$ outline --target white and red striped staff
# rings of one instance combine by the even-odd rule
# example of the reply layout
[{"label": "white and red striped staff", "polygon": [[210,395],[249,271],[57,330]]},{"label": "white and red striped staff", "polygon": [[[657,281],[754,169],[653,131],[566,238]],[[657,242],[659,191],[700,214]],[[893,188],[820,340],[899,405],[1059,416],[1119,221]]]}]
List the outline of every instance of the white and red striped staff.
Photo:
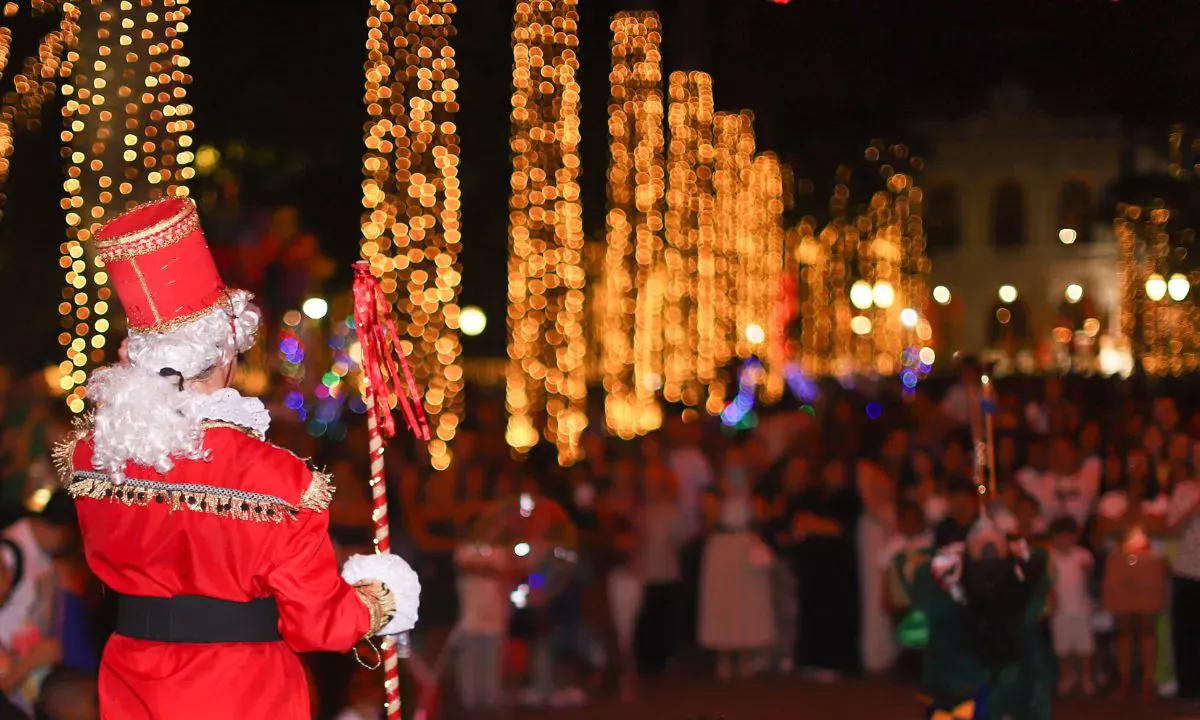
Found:
[{"label": "white and red striped staff", "polygon": [[[384,472],[384,440],[395,435],[395,424],[392,414],[393,405],[400,405],[408,428],[420,440],[429,441],[430,433],[420,394],[400,346],[398,334],[377,278],[371,275],[369,263],[361,261],[354,265],[354,319],[361,355],[370,449],[375,551],[379,553],[390,552],[388,513]],[[401,713],[398,660],[411,652],[410,638],[406,632],[383,639],[382,648],[387,716],[388,720],[399,720]]]}]

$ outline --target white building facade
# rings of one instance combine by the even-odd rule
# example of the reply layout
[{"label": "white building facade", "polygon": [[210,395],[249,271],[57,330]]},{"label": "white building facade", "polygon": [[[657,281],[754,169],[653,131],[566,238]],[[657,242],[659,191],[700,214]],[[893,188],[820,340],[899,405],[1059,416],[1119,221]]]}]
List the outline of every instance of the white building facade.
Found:
[{"label": "white building facade", "polygon": [[1017,85],[999,87],[987,111],[961,120],[928,122],[922,126],[928,143],[927,164],[921,181],[926,192],[924,209],[932,266],[933,285],[948,288],[952,299],[940,314],[940,351],[997,351],[1019,362],[1043,367],[1084,344],[1099,347],[1106,334],[1119,326],[1117,250],[1110,217],[1101,217],[1099,209],[1107,188],[1118,178],[1124,141],[1120,121],[1114,117],[1069,118],[1051,117],[1032,106],[1027,92]]}]

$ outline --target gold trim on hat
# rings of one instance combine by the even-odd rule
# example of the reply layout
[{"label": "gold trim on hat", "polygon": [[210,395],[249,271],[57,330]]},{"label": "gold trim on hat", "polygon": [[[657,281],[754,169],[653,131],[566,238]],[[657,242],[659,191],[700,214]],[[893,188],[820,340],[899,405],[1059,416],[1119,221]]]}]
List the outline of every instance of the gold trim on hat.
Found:
[{"label": "gold trim on hat", "polygon": [[130,258],[129,262],[145,295],[156,324],[162,322],[162,318],[143,274],[137,263],[136,258]]},{"label": "gold trim on hat", "polygon": [[[117,216],[104,225],[96,234],[94,241],[99,258],[107,263],[124,260],[156,251],[169,246],[197,231],[200,227],[195,202],[189,198],[179,198],[168,196],[152,202],[139,205]],[[149,227],[110,238],[101,237],[105,230],[121,219],[131,214],[168,201],[179,201],[184,206],[178,213]]]},{"label": "gold trim on hat", "polygon": [[130,326],[131,330],[140,334],[155,333],[166,333],[194,321],[218,308],[222,310],[232,318],[234,314],[233,304],[230,295],[235,292],[244,292],[247,302],[255,297],[253,293],[232,288],[222,288],[221,294],[216,297],[213,302],[204,308],[170,320],[161,320],[150,326],[144,327]]},{"label": "gold trim on hat", "polygon": [[153,325],[144,327],[131,326],[131,330],[141,334],[152,333],[166,333],[194,321],[218,308],[231,315],[233,311],[232,303],[225,294],[216,296],[212,303],[203,308],[185,315],[168,320],[162,320],[155,310],[155,317],[156,321]]}]

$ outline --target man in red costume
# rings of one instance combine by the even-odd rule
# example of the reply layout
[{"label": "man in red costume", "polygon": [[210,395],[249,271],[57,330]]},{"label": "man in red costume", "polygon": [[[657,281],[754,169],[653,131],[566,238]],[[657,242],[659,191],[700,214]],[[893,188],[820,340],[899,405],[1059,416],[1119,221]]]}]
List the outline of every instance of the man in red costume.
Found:
[{"label": "man in red costume", "polygon": [[225,287],[212,260],[190,199],[168,198],[134,208],[97,232],[94,242],[129,319],[128,361],[96,371],[88,387],[95,414],[59,452],[60,473],[76,503],[88,561],[93,571],[118,598],[118,626],[104,653],[99,681],[101,716],[108,720],[309,719],[310,709],[305,673],[296,652],[350,650],[361,640],[411,629],[416,619],[419,584],[404,560],[388,555],[358,558],[354,585],[339,577],[328,532],[331,477],[264,439],[271,419],[262,402],[230,389],[238,355],[253,346],[261,315],[247,293]]}]

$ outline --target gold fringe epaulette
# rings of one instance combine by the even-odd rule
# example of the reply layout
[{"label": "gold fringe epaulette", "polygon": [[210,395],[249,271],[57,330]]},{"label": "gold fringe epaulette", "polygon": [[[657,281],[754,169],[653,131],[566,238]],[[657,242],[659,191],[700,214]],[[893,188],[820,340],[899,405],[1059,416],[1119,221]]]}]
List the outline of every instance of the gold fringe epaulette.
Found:
[{"label": "gold fringe epaulette", "polygon": [[127,478],[118,482],[106,473],[91,471],[75,471],[67,488],[73,498],[88,498],[144,507],[152,503],[163,504],[172,512],[183,509],[243,520],[278,523],[286,518],[295,519],[301,508],[277,497],[222,487],[193,484],[183,484]]},{"label": "gold fringe epaulette", "polygon": [[56,443],[52,449],[52,458],[60,483],[66,486],[70,485],[74,469],[73,464],[73,458],[76,447],[79,441],[85,438],[91,433],[94,423],[94,412],[73,419],[72,428],[66,438]]},{"label": "gold fringe epaulette", "polygon": [[238,424],[224,421],[206,420],[202,424],[203,429],[226,428],[236,430],[248,436],[261,441],[265,441],[265,434]]},{"label": "gold fringe epaulette", "polygon": [[332,474],[323,471],[312,470],[312,478],[308,488],[302,493],[298,507],[318,512],[323,512],[327,510],[331,502],[336,489],[332,483]]}]

